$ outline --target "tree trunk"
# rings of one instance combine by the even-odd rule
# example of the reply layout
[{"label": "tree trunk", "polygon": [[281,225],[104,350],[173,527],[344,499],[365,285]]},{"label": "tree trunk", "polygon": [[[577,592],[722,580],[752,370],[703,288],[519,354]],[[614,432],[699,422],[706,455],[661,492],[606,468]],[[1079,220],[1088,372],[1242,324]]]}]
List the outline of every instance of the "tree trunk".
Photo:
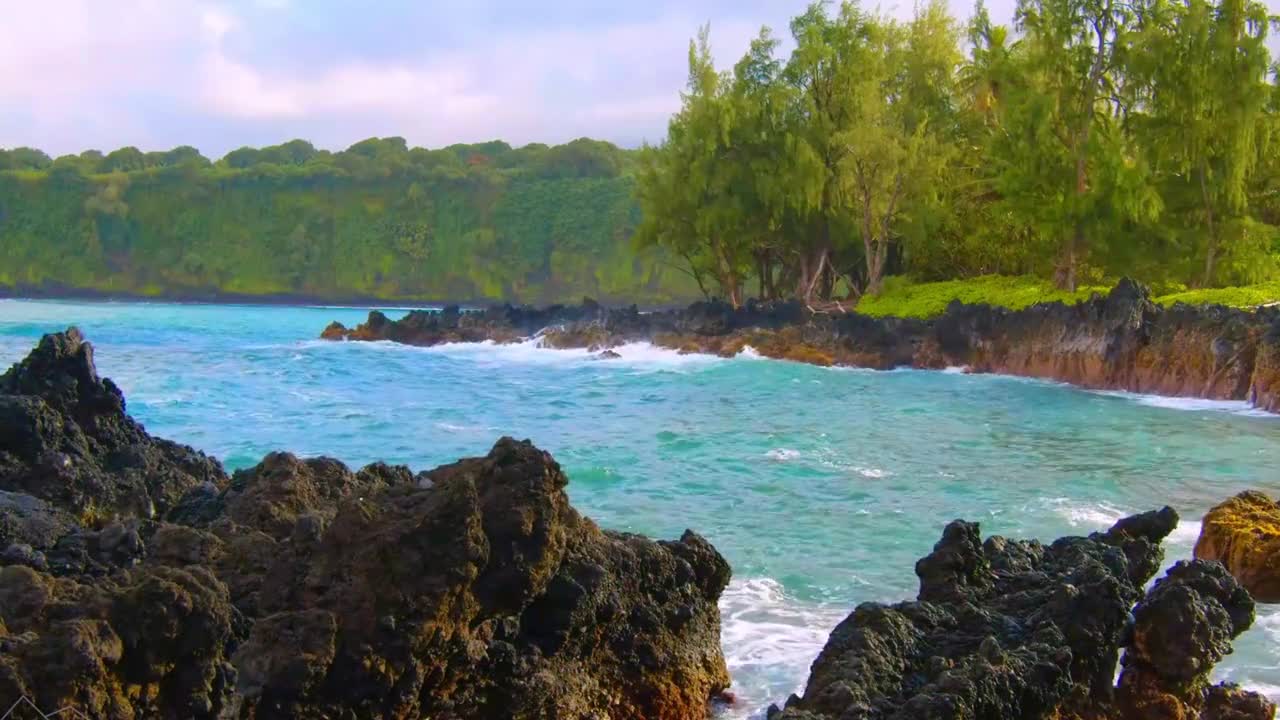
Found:
[{"label": "tree trunk", "polygon": [[1076,255],[1077,243],[1083,235],[1082,223],[1078,221],[1062,248],[1055,273],[1055,283],[1058,288],[1069,292],[1075,292],[1077,288],[1077,259]]},{"label": "tree trunk", "polygon": [[861,232],[864,245],[864,255],[867,272],[865,294],[872,294],[878,293],[881,285],[879,268],[877,263],[878,257],[877,241],[873,227],[873,222],[871,216],[871,195],[869,189],[862,192],[863,198],[862,225]]},{"label": "tree trunk", "polygon": [[723,246],[717,239],[713,239],[712,244],[716,254],[719,279],[722,288],[734,309],[741,307],[741,290],[738,276],[728,259]]},{"label": "tree trunk", "polygon": [[[1076,217],[1072,232],[1068,237],[1060,257],[1055,279],[1058,288],[1075,293],[1077,286],[1077,272],[1078,254],[1084,245],[1085,239],[1083,218]],[[1082,200],[1088,191],[1087,165],[1083,143],[1081,141],[1076,151],[1076,195],[1078,200]],[[1080,213],[1079,202],[1076,211]]]},{"label": "tree trunk", "polygon": [[1212,204],[1209,194],[1206,177],[1207,173],[1204,161],[1202,161],[1199,170],[1199,177],[1201,192],[1206,214],[1207,232],[1208,232],[1206,260],[1203,281],[1203,287],[1212,287],[1218,248],[1218,241]]}]

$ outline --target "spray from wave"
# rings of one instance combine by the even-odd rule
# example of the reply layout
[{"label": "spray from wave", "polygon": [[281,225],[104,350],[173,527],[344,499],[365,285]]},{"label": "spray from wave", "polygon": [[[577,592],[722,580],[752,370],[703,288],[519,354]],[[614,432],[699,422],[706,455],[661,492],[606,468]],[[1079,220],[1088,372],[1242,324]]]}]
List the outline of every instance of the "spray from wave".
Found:
[{"label": "spray from wave", "polygon": [[783,702],[790,693],[802,691],[811,664],[825,644],[830,632],[847,614],[849,609],[801,601],[788,595],[777,581],[765,577],[732,581],[720,599],[722,619],[722,645],[733,682],[731,689],[737,700],[718,717],[736,720],[762,717],[770,704]]}]

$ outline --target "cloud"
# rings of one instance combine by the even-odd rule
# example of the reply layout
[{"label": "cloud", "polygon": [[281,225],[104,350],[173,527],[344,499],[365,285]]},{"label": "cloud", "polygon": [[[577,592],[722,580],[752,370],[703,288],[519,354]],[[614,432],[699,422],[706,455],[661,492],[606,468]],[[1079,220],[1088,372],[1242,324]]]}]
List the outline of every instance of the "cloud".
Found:
[{"label": "cloud", "polygon": [[685,57],[689,38],[709,19],[717,56],[725,66],[733,62],[764,23],[785,35],[787,18],[804,5],[753,0],[663,0],[633,5],[596,4],[580,0],[548,0],[535,6],[520,0],[477,0],[466,5],[380,4],[373,6],[316,0],[304,4],[283,0],[43,0],[37,3],[10,3],[0,31],[0,146],[32,144],[56,153],[134,144],[149,150],[191,143],[214,157],[243,144],[265,144],[303,136],[323,147],[341,148],[370,135],[402,135],[414,144],[435,146],[500,138],[513,143],[562,142],[585,134],[627,144],[660,138],[686,79]]}]

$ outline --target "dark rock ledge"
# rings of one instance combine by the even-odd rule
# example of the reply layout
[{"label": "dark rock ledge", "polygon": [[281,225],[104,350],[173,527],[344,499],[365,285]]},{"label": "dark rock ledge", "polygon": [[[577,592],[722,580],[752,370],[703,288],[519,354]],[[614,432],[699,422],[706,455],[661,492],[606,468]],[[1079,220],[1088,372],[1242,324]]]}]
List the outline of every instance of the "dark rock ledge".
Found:
[{"label": "dark rock ledge", "polygon": [[1249,311],[1216,306],[1157,306],[1146,288],[1126,278],[1109,293],[1076,305],[1049,302],[1018,311],[953,302],[943,315],[929,322],[851,314],[814,314],[799,303],[751,304],[736,310],[720,302],[697,303],[683,310],[643,313],[634,308],[607,309],[588,299],[578,306],[526,307],[496,306],[479,312],[450,307],[440,313],[418,310],[395,322],[374,310],[366,322],[351,330],[334,322],[321,335],[330,340],[383,340],[416,345],[479,341],[514,342],[537,336],[548,347],[603,350],[630,342],[645,341],[680,351],[733,356],[749,345],[766,357],[824,365],[845,365],[881,369],[904,366],[935,369],[961,365],[972,372],[999,373],[1056,380],[1091,388],[1176,396],[1245,401],[1270,412],[1280,412],[1280,308],[1266,307]]}]

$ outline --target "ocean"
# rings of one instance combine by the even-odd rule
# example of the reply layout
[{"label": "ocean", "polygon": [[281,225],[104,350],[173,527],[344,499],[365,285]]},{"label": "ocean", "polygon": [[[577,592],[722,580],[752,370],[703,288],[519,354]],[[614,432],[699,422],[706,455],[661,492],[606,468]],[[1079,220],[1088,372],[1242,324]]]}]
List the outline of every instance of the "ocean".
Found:
[{"label": "ocean", "polygon": [[[918,587],[913,563],[931,549],[946,522],[956,518],[981,521],[983,533],[1048,540],[1103,529],[1125,514],[1172,505],[1184,519],[1166,545],[1166,563],[1190,557],[1204,511],[1246,487],[1280,494],[1280,420],[1234,403],[1085,391],[1054,383],[1007,377],[905,370],[887,372],[821,367],[762,359],[748,351],[733,359],[684,355],[642,344],[619,347],[620,360],[595,360],[588,352],[483,344],[415,348],[385,343],[334,343],[316,339],[331,319],[353,326],[364,318],[364,308],[0,300],[0,366],[22,359],[42,334],[77,324],[96,347],[98,370],[123,388],[129,412],[153,434],[190,444],[222,459],[230,470],[251,466],[270,450],[335,457],[355,467],[378,459],[422,469],[486,452],[500,435],[528,438],[554,455],[570,477],[568,492],[576,507],[605,527],[670,539],[691,527],[712,541],[733,565],[734,578],[722,599],[723,643],[738,701],[725,718],[752,718],[801,687],[829,632],[858,602],[912,599]],[[1280,698],[1280,605],[1259,605],[1258,620],[1215,674]]]}]

